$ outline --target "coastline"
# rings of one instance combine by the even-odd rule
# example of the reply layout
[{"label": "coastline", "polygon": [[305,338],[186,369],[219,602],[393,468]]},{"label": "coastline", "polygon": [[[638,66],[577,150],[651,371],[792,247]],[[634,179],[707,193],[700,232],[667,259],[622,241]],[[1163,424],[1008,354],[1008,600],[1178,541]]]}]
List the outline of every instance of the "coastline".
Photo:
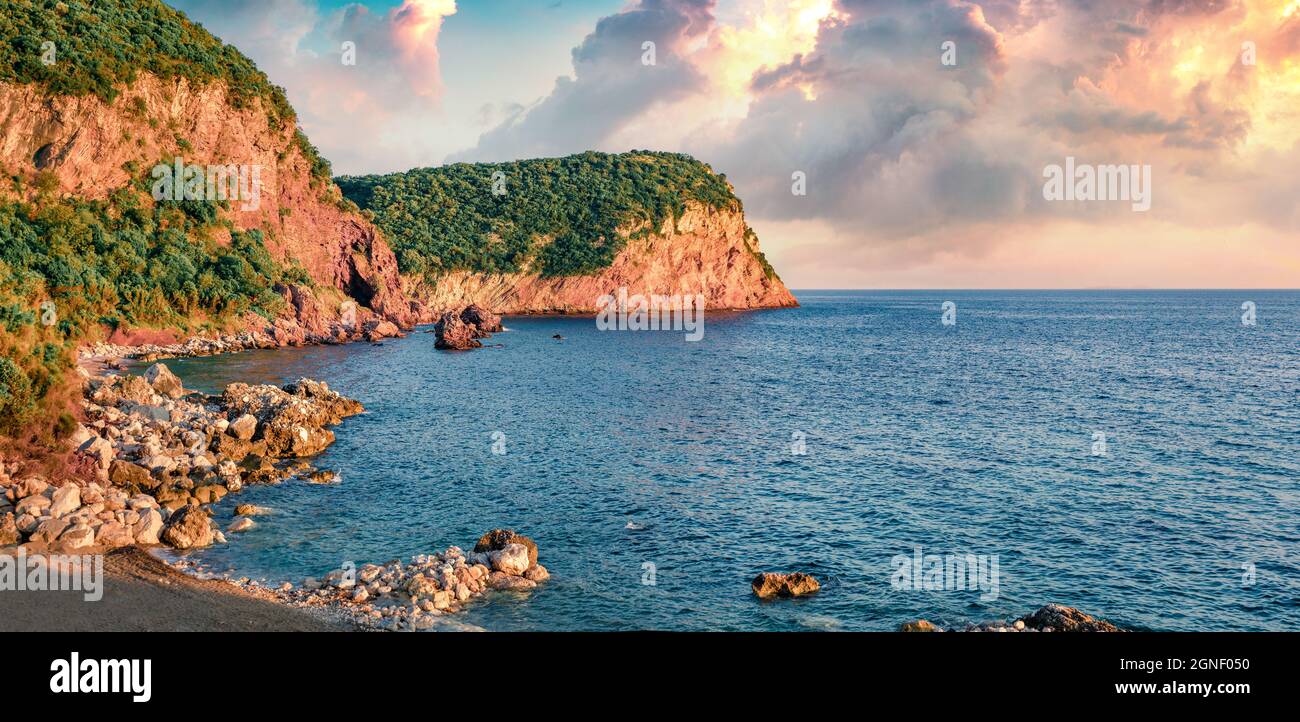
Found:
[{"label": "coastline", "polygon": [[[4,596],[3,614],[26,629],[63,629],[65,618],[94,619],[87,629],[116,630],[155,629],[133,610],[155,607],[187,613],[203,594],[231,600],[207,605],[211,613],[177,629],[412,630],[452,626],[451,617],[467,603],[489,591],[529,592],[550,577],[531,540],[504,529],[488,532],[468,554],[458,547],[385,564],[354,564],[297,585],[286,582],[272,589],[246,578],[213,575],[184,557],[169,564],[152,550],[184,550],[226,543],[226,536],[256,526],[255,517],[267,511],[248,504],[236,505],[236,523],[223,531],[211,516],[213,507],[250,484],[276,484],[292,476],[333,484],[336,474],[313,466],[314,457],[335,441],[330,427],[363,410],[359,403],[305,378],[281,388],[233,383],[219,396],[190,391],[160,362],[137,376],[127,372],[126,362],[235,353],[244,350],[376,340],[373,327],[348,339],[285,343],[268,335],[249,332],[213,338],[195,337],[179,343],[132,346],[98,343],[79,348],[77,370],[82,379],[81,422],[73,430],[71,478],[51,480],[21,472],[20,465],[0,465],[0,518],[4,523],[0,554],[47,566],[57,555],[104,555],[104,595],[116,601],[89,615],[68,614],[80,600],[78,592],[58,593],[59,603],[43,604],[35,591]],[[403,335],[395,327],[381,330],[384,337]],[[281,609],[285,614],[266,613],[259,604]],[[465,325],[481,338],[484,326]]]},{"label": "coastline", "polygon": [[[106,551],[105,597],[116,597],[117,603],[94,608],[87,629],[112,630],[171,629],[225,631],[271,629],[299,631],[467,629],[454,621],[454,613],[465,603],[489,590],[529,592],[550,575],[534,559],[508,575],[501,574],[487,550],[465,553],[456,546],[438,554],[417,556],[409,563],[361,564],[359,577],[348,579],[336,569],[319,581],[311,578],[300,585],[285,583],[273,588],[245,578],[211,574],[201,565],[183,558],[170,562],[142,547],[127,546],[109,550],[89,546],[76,551],[83,554]],[[279,347],[250,344],[236,339],[190,339],[180,344],[128,347],[98,343],[79,355],[86,378],[86,408],[94,407],[96,387],[126,378],[113,373],[124,370],[123,360],[154,360],[170,356],[203,356]],[[1093,618],[1072,608],[1050,605],[1017,620],[994,621],[943,629],[922,620],[901,624],[897,631],[1074,631],[1046,624],[1025,628],[1024,621],[1042,617],[1047,609],[1065,610],[1064,620],[1084,620],[1085,631],[1119,631],[1111,625],[1093,625]],[[77,613],[67,614],[79,601],[74,593],[64,593],[68,600],[43,606],[38,599],[10,598],[0,610],[23,629],[55,629]],[[312,469],[308,458],[295,458],[287,473],[304,477]],[[411,606],[373,604],[382,596],[390,601],[411,596]],[[423,601],[412,591],[425,585],[425,579],[437,580]],[[31,553],[59,549],[58,544],[25,544]],[[173,401],[198,397],[211,402],[221,397],[188,392]],[[150,608],[161,610],[158,628],[147,621],[159,613],[137,611]],[[221,542],[221,530],[213,522],[212,531]],[[222,460],[215,444],[209,456]],[[204,614],[190,613],[193,606],[202,606]],[[169,385],[164,366],[162,387],[162,391]],[[439,574],[449,563],[453,572]],[[169,407],[168,421],[177,422]],[[317,383],[301,379],[299,386]]]},{"label": "coastline", "polygon": [[225,631],[246,632],[269,631],[329,632],[353,630],[348,621],[284,605],[255,591],[247,591],[217,580],[206,580],[184,573],[139,547],[124,547],[104,554],[103,598],[90,604],[79,591],[7,591],[0,595],[0,631],[80,632],[103,631],[137,632],[156,631]]}]

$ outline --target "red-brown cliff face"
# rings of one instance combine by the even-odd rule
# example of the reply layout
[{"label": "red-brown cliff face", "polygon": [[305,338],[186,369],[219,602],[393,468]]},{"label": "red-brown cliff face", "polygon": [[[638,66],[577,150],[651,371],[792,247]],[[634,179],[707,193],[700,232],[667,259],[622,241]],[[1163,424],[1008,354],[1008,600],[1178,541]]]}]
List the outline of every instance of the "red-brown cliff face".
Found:
[{"label": "red-brown cliff face", "polygon": [[293,123],[274,129],[257,99],[239,109],[229,101],[225,85],[219,81],[196,86],[183,79],[165,81],[144,73],[109,104],[95,96],[50,96],[37,85],[0,83],[0,168],[27,178],[43,170],[56,177],[60,193],[100,200],[161,162],[172,163],[178,156],[185,164],[257,166],[261,183],[256,204],[232,201],[228,216],[240,230],[262,229],[268,249],[277,260],[300,263],[316,283],[319,293],[296,288],[291,308],[303,329],[311,335],[327,332],[347,296],[361,305],[359,321],[376,314],[406,326],[413,318],[404,297],[394,255],[373,226],[359,214],[345,209],[332,182],[312,176],[310,163],[296,141]]},{"label": "red-brown cliff face", "polygon": [[535,273],[491,274],[460,272],[446,273],[429,282],[407,277],[407,292],[420,303],[422,320],[429,320],[440,311],[477,304],[505,314],[552,313],[596,313],[599,308],[598,300],[605,295],[614,295],[626,288],[629,295],[703,295],[706,308],[734,310],[791,307],[799,304],[779,278],[759,258],[758,239],[749,233],[741,211],[714,210],[693,201],[679,220],[665,222],[657,234],[631,238],[609,267],[591,275],[548,277]]},{"label": "red-brown cliff face", "polygon": [[381,316],[401,326],[434,319],[438,311],[478,304],[500,313],[595,313],[599,297],[626,288],[630,294],[702,294],[711,309],[779,308],[798,305],[794,297],[764,261],[740,211],[714,210],[693,201],[679,220],[667,223],[655,234],[630,239],[609,268],[587,276],[544,277],[535,273],[492,274],[455,271],[430,280],[400,277],[394,254],[376,227],[344,203],[332,181],[312,176],[311,162],[297,143],[293,123],[274,128],[258,99],[236,108],[221,81],[200,85],[143,74],[109,103],[96,96],[50,96],[37,85],[0,83],[0,170],[31,179],[40,171],[54,176],[60,193],[96,200],[144,175],[157,163],[257,166],[261,185],[256,204],[233,200],[226,215],[241,230],[262,229],[267,247],[278,261],[301,265],[316,283],[315,290],[295,286],[282,290],[288,311],[269,328],[280,344],[338,338],[343,307],[350,298],[358,304],[357,328]]}]

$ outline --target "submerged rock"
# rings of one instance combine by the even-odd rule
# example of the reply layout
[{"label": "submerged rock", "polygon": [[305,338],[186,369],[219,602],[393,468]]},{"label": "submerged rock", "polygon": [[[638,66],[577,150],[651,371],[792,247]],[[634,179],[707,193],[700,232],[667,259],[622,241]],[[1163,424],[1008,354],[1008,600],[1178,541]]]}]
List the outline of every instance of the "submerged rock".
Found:
[{"label": "submerged rock", "polygon": [[778,597],[797,597],[816,592],[821,588],[819,583],[813,576],[800,572],[788,574],[772,573],[761,573],[750,582],[754,594],[763,599]]}]

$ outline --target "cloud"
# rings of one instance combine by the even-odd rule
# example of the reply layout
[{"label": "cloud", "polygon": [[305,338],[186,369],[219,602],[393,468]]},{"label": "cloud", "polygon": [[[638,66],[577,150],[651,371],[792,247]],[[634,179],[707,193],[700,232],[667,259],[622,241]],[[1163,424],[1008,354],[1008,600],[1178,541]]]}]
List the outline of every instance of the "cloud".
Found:
[{"label": "cloud", "polygon": [[[1285,0],[631,0],[624,10],[599,19],[570,53],[571,73],[556,79],[539,99],[478,95],[462,110],[466,126],[458,137],[478,139],[446,160],[496,160],[644,147],[689,152],[729,176],[774,263],[799,269],[795,282],[854,274],[878,280],[886,270],[933,269],[1081,242],[1092,236],[1140,238],[1157,228],[1167,248],[1181,226],[1200,244],[1217,232],[1246,248],[1278,248],[1261,234],[1299,231],[1294,169],[1300,151],[1300,14]],[[278,4],[226,3],[216,20],[240,24],[240,44],[288,89],[314,139],[339,166],[353,172],[435,163],[425,143],[436,128],[440,76],[436,40],[447,4],[406,2],[409,12],[371,13],[358,6],[304,23],[297,9],[318,14],[310,0],[286,0]],[[1150,213],[1134,214],[1126,203],[1049,203],[1042,198],[1042,169],[1069,156],[1084,163],[1152,165],[1155,201]],[[340,80],[334,51],[344,35],[355,37],[365,72]],[[814,238],[818,258],[792,264],[796,248],[805,251]],[[807,196],[790,192],[796,170],[807,176]],[[1258,64],[1242,63],[1245,41],[1258,50]],[[942,47],[954,42],[957,64],[944,65]],[[647,41],[654,44],[654,64],[642,64]],[[1024,268],[1048,269],[1047,255]],[[1058,264],[1078,256],[1054,251]]]},{"label": "cloud", "polygon": [[[728,172],[755,215],[782,218],[817,218],[844,225],[867,223],[877,232],[911,233],[919,227],[989,213],[1016,213],[1022,208],[1024,183],[1017,180],[1018,163],[1005,161],[986,143],[977,143],[969,126],[988,104],[1006,63],[1000,35],[986,22],[978,6],[957,2],[871,2],[844,0],[837,5],[842,16],[822,25],[813,52],[756,74],[750,89],[756,94],[747,117],[722,132],[692,138],[688,149]],[[809,182],[806,197],[791,193],[791,173],[804,172]],[[942,46],[949,41],[955,43],[957,65],[942,65]]]},{"label": "cloud", "polygon": [[516,113],[494,129],[482,135],[476,148],[452,156],[449,160],[507,160],[525,157],[562,155],[591,149],[629,122],[642,116],[657,104],[671,102],[697,92],[705,86],[705,78],[688,57],[692,42],[708,33],[713,24],[713,0],[641,0],[626,11],[600,19],[595,28],[573,52],[573,77],[559,77],[549,96],[529,108]]},{"label": "cloud", "polygon": [[[406,0],[384,13],[374,13],[362,4],[351,4],[326,14],[315,0],[227,0],[218,4],[202,0],[174,0],[175,7],[252,58],[275,83],[284,86],[306,132],[334,163],[336,169],[353,169],[377,162],[389,164],[408,162],[421,137],[411,129],[436,123],[442,92],[441,67],[438,40],[444,19],[456,13],[455,0]],[[356,65],[343,65],[344,42],[353,43]],[[366,147],[357,146],[357,137],[368,138]]]}]

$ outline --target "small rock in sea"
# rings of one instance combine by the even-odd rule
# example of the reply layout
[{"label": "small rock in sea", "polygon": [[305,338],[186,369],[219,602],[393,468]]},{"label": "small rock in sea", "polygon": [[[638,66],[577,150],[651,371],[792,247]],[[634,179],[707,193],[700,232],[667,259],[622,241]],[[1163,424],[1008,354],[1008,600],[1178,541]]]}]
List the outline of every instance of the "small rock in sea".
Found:
[{"label": "small rock in sea", "polygon": [[494,571],[490,576],[488,582],[488,586],[494,590],[503,591],[526,591],[534,589],[537,583],[522,577],[514,576],[498,571]]},{"label": "small rock in sea", "polygon": [[1117,632],[1121,630],[1113,624],[1093,617],[1075,608],[1054,604],[1048,604],[1035,612],[1020,619],[1026,627],[1036,628],[1043,631],[1084,632]]},{"label": "small rock in sea", "polygon": [[259,507],[253,504],[240,504],[235,507],[235,514],[238,516],[254,516],[266,514],[268,510],[263,507]]},{"label": "small rock in sea", "polygon": [[476,304],[472,304],[461,311],[460,319],[468,324],[472,324],[476,330],[476,335],[482,337],[492,333],[502,332],[504,329],[499,316]]},{"label": "small rock in sea", "polygon": [[552,336],[552,339],[559,340],[564,340],[563,336],[557,333]]},{"label": "small rock in sea", "polygon": [[436,337],[435,348],[446,350],[464,350],[481,347],[476,326],[463,320],[460,315],[453,312],[447,312],[439,319],[435,326]]},{"label": "small rock in sea", "polygon": [[800,572],[795,572],[790,574],[768,573],[761,573],[752,580],[751,587],[755,595],[763,599],[775,597],[797,597],[817,592],[820,588],[820,584],[813,576]]},{"label": "small rock in sea", "polygon": [[307,475],[308,481],[314,484],[331,484],[339,481],[339,476],[336,472],[328,470],[315,470]]},{"label": "small rock in sea", "polygon": [[934,624],[924,619],[920,619],[915,621],[903,623],[898,630],[901,632],[935,632],[940,631]]},{"label": "small rock in sea", "polygon": [[524,545],[528,550],[529,566],[537,563],[537,545],[532,539],[507,529],[494,529],[480,537],[475,546],[474,553],[486,553],[502,549],[509,544],[516,543]]},{"label": "small rock in sea", "polygon": [[528,549],[524,545],[516,543],[509,543],[504,548],[489,553],[492,569],[513,576],[522,575],[530,567]]},{"label": "small rock in sea", "polygon": [[534,564],[527,569],[522,576],[526,579],[535,582],[541,582],[549,579],[549,572],[546,568],[539,564]]},{"label": "small rock in sea", "polygon": [[250,518],[246,517],[238,517],[226,530],[233,533],[243,532],[253,528],[255,526],[255,522]]},{"label": "small rock in sea", "polygon": [[1024,630],[1026,626],[1024,620],[1016,620],[1013,625],[1015,629],[1020,630]]}]

